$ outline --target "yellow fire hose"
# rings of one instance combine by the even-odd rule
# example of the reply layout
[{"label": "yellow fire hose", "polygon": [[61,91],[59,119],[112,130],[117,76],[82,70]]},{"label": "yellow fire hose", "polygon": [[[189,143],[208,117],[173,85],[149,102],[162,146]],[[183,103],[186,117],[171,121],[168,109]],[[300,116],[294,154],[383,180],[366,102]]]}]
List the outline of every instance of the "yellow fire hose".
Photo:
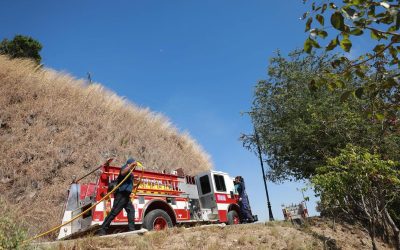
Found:
[{"label": "yellow fire hose", "polygon": [[[130,170],[130,171],[119,184],[115,186],[113,190],[112,190],[108,193],[101,199],[90,207],[85,210],[68,221],[45,232],[37,235],[29,239],[22,242],[22,246],[34,240],[44,236],[59,229],[64,226],[74,221],[89,211],[96,206],[101,202],[108,198],[113,193],[124,183],[136,168],[136,165],[135,167]],[[133,192],[133,197],[135,197],[140,183],[142,179],[144,173],[144,169],[143,165],[139,162],[136,164],[142,168],[142,173],[137,184]]]}]

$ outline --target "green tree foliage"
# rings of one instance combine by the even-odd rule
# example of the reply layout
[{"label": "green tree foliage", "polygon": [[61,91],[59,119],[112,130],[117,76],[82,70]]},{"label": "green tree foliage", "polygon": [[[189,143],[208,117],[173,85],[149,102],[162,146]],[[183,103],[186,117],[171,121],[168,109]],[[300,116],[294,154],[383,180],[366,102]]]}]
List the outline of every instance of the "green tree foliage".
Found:
[{"label": "green tree foliage", "polygon": [[[341,102],[341,93],[347,90],[347,84],[351,88],[356,86],[360,83],[355,81],[343,84],[344,79],[338,77],[333,86],[331,83],[318,87],[309,84],[315,75],[325,71],[335,71],[329,63],[337,57],[325,55],[318,56],[313,53],[306,56],[300,52],[293,52],[288,60],[279,54],[271,59],[268,71],[268,79],[258,83],[255,90],[253,105],[250,114],[260,138],[262,152],[266,155],[270,170],[267,176],[274,181],[281,181],[291,179],[307,179],[314,175],[317,167],[325,164],[327,158],[336,156],[346,144],[351,143],[373,150],[377,150],[385,157],[396,160],[400,159],[398,153],[400,149],[400,139],[396,122],[389,120],[381,120],[362,112],[371,105],[367,99],[350,98],[347,102]],[[252,135],[244,135],[242,139],[247,147],[255,148],[255,141]]]},{"label": "green tree foliage", "polygon": [[399,235],[399,230],[392,218],[387,208],[393,200],[400,198],[400,171],[396,169],[395,163],[390,160],[383,160],[379,154],[372,154],[366,149],[349,145],[344,148],[337,157],[328,158],[326,165],[318,168],[317,173],[312,179],[316,192],[321,195],[321,207],[334,208],[339,209],[353,218],[365,225],[370,235],[375,250],[376,248],[375,239],[378,229],[383,230],[385,234],[389,236],[395,244],[398,250],[400,246]]},{"label": "green tree foliage", "polygon": [[37,63],[41,62],[40,50],[42,49],[42,45],[36,40],[30,37],[21,35],[16,35],[13,40],[9,40],[5,39],[0,43],[0,54],[6,54],[13,58],[30,58],[34,59]]},{"label": "green tree foliage", "polygon": [[[362,84],[352,91],[357,93],[357,97],[361,97],[363,93],[369,93],[372,99],[381,92],[388,92],[398,91],[399,82],[398,78],[399,74],[400,63],[398,54],[400,50],[400,35],[399,31],[400,25],[400,13],[398,1],[390,0],[383,1],[369,0],[313,1],[303,0],[303,2],[310,5],[310,10],[303,14],[303,19],[307,20],[305,26],[305,30],[309,35],[304,44],[304,51],[310,53],[314,48],[317,49],[325,48],[325,51],[330,51],[339,46],[344,52],[350,52],[354,42],[361,41],[355,37],[359,36],[364,40],[372,41],[372,47],[366,48],[366,52],[354,59],[347,54],[332,61],[333,68],[341,70],[335,72],[327,71],[315,76],[314,81],[325,83],[335,82],[338,74],[342,75],[346,81],[352,81],[353,78],[357,78]],[[375,85],[371,85],[366,77],[366,73],[370,71],[372,66],[380,74],[381,78]],[[399,100],[396,101],[395,105],[381,105],[382,115],[386,115],[383,111],[388,110],[393,111],[398,109]],[[329,39],[325,46],[321,46],[319,41]],[[341,99],[346,99],[349,95],[344,93]],[[381,61],[380,67],[376,67],[376,61]]]}]

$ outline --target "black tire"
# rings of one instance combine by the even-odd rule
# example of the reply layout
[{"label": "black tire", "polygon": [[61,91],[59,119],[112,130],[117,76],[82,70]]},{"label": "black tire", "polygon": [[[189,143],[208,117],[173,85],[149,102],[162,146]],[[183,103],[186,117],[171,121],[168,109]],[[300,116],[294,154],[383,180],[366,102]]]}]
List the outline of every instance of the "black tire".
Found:
[{"label": "black tire", "polygon": [[[228,225],[240,224],[240,218],[238,214],[235,210],[232,210],[228,212],[227,217],[228,221]],[[235,219],[236,217],[236,221]]]},{"label": "black tire", "polygon": [[[164,229],[173,227],[173,223],[169,215],[163,210],[159,209],[155,209],[155,210],[150,211],[145,217],[143,221],[143,227],[150,231],[153,230],[162,230]],[[161,225],[165,223],[164,227]]]}]

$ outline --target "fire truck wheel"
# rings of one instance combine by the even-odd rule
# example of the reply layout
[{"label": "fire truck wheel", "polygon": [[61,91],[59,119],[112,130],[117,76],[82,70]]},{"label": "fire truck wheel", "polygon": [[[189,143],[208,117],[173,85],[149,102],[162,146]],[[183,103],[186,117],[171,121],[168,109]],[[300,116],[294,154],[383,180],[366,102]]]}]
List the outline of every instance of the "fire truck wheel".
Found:
[{"label": "fire truck wheel", "polygon": [[230,210],[232,211],[229,211],[227,216],[228,220],[228,225],[240,224],[240,219],[238,213],[234,210]]},{"label": "fire truck wheel", "polygon": [[169,215],[163,210],[159,209],[155,209],[155,210],[150,211],[145,217],[143,221],[143,227],[147,229],[148,230],[153,230],[157,231],[162,230],[173,227],[173,224],[171,219]]}]

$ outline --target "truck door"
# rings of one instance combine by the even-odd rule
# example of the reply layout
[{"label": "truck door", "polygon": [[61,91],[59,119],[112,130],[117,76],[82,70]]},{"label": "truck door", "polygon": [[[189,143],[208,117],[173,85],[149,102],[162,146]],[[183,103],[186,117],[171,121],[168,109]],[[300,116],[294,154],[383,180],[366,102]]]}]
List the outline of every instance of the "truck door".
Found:
[{"label": "truck door", "polygon": [[238,203],[234,197],[234,187],[232,179],[227,174],[221,173],[213,173],[213,177],[215,188],[215,200],[217,204],[218,213],[220,222],[227,222],[228,220],[228,214],[230,206],[230,205]]},{"label": "truck door", "polygon": [[211,173],[206,173],[208,174],[199,175],[197,178],[197,182],[199,193],[200,203],[202,211],[202,214],[203,220],[217,220],[218,218],[218,213],[217,204],[215,200],[215,196],[213,187],[213,183],[211,177]]}]

